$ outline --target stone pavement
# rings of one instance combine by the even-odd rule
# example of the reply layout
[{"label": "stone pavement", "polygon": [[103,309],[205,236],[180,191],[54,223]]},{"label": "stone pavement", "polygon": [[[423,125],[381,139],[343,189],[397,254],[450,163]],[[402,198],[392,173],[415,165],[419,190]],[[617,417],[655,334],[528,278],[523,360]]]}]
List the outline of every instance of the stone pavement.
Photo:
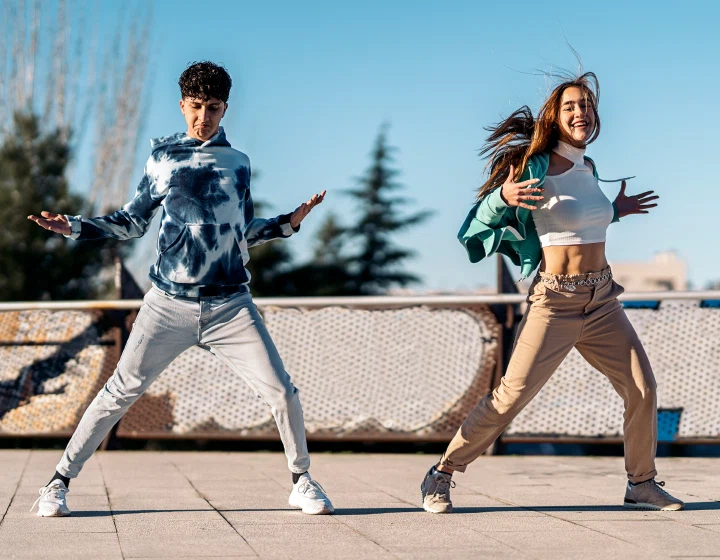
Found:
[{"label": "stone pavement", "polygon": [[338,509],[335,516],[308,517],[286,506],[291,480],[281,453],[162,452],[109,452],[96,454],[72,485],[68,500],[73,517],[43,519],[28,511],[40,487],[52,476],[60,451],[0,450],[0,558],[102,559],[107,558],[191,558],[364,559],[567,558],[600,559],[720,558],[720,463],[718,459],[659,459],[659,468],[668,490],[688,503],[687,512],[628,512],[621,507],[625,484],[622,459],[585,457],[482,457],[464,474],[457,474],[453,497],[457,513],[433,516],[419,509],[419,485],[423,474],[436,457],[425,455],[314,454],[312,473],[325,487]]}]

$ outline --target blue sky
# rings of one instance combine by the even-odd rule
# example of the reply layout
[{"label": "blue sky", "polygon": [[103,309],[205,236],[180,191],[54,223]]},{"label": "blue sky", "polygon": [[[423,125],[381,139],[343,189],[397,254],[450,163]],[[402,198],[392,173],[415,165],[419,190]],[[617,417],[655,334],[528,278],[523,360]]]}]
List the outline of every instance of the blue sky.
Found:
[{"label": "blue sky", "polygon": [[[484,129],[525,103],[536,111],[554,82],[532,72],[578,67],[564,36],[582,56],[584,69],[593,71],[600,77],[602,134],[588,150],[603,177],[638,175],[628,186],[629,193],[654,189],[661,195],[660,205],[651,215],[629,217],[609,230],[607,252],[611,261],[651,259],[657,251],[676,250],[687,262],[693,287],[702,288],[709,280],[720,280],[720,252],[717,247],[716,174],[711,166],[718,158],[720,26],[720,2],[561,2],[399,1],[212,2],[154,0],[150,107],[144,137],[162,136],[185,128],[178,107],[177,79],[189,61],[207,59],[225,64],[235,83],[224,125],[232,145],[246,152],[262,175],[253,188],[254,197],[272,203],[275,213],[288,212],[316,191],[328,189],[327,201],[309,216],[301,234],[287,241],[300,259],[309,254],[315,228],[329,210],[348,222],[353,219],[351,201],[341,193],[368,167],[370,150],[382,122],[390,122],[389,142],[398,148],[395,164],[414,203],[408,210],[433,209],[432,220],[397,237],[397,242],[419,252],[407,267],[424,279],[421,289],[443,290],[470,289],[494,284],[494,261],[471,265],[455,236],[482,181],[484,163],[476,155],[486,136]],[[150,145],[143,141],[130,191],[139,180]],[[111,26],[114,7],[110,2],[100,25]],[[137,276],[145,276],[150,262],[134,262]],[[602,187],[612,200],[618,186]],[[77,190],[85,189],[82,175],[75,180]]]}]

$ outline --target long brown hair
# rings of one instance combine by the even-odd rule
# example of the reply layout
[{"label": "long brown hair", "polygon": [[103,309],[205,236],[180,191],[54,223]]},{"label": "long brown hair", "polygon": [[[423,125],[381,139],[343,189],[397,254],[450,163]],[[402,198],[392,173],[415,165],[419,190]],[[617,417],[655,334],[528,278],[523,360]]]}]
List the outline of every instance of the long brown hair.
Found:
[{"label": "long brown hair", "polygon": [[490,153],[488,165],[490,172],[488,178],[478,191],[478,199],[490,191],[502,185],[508,177],[510,165],[514,166],[515,174],[514,181],[521,176],[531,156],[555,147],[560,136],[557,124],[563,92],[570,87],[578,87],[583,90],[595,115],[595,126],[592,135],[587,143],[593,142],[600,134],[600,121],[597,108],[599,100],[599,83],[595,74],[589,71],[578,77],[567,79],[555,87],[542,106],[536,120],[528,106],[523,106],[497,125],[485,128],[490,132],[485,145],[480,151],[480,156],[484,157]]}]

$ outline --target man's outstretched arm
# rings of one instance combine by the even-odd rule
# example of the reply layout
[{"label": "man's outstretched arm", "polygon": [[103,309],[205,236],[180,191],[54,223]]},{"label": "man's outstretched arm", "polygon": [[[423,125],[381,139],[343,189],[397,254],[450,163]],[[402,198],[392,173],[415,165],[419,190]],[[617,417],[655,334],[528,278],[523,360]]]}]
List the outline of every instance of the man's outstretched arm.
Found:
[{"label": "man's outstretched arm", "polygon": [[40,216],[30,215],[28,218],[47,230],[59,233],[73,239],[90,240],[105,238],[113,238],[122,240],[139,237],[145,234],[164,197],[152,195],[152,182],[146,172],[140,183],[133,199],[116,212],[105,216],[90,218],[62,215],[42,210]]},{"label": "man's outstretched arm", "polygon": [[315,206],[323,201],[326,191],[315,195],[309,200],[298,207],[294,212],[269,219],[258,218],[254,217],[254,210],[249,188],[246,192],[245,205],[245,217],[246,223],[245,236],[249,248],[277,238],[288,237],[299,230],[300,223]]}]

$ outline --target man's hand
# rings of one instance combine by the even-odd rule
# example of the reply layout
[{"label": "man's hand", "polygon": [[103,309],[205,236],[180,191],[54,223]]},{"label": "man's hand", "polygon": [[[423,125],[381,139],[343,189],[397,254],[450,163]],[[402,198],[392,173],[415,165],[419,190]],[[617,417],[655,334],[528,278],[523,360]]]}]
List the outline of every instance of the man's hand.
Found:
[{"label": "man's hand", "polygon": [[652,196],[655,191],[647,191],[638,195],[630,196],[626,196],[625,192],[626,188],[626,181],[622,181],[620,191],[614,202],[617,209],[619,218],[633,214],[648,214],[650,208],[654,208],[658,204],[648,204],[652,201],[659,199],[659,196]]},{"label": "man's hand", "polygon": [[64,215],[51,213],[46,211],[41,211],[41,218],[34,215],[27,216],[29,220],[33,221],[45,229],[64,235],[71,235],[71,227],[68,220]]},{"label": "man's hand", "polygon": [[326,193],[325,189],[320,195],[316,194],[309,200],[298,207],[291,216],[290,221],[291,226],[295,229],[297,229],[303,220],[314,207],[322,202]]}]

